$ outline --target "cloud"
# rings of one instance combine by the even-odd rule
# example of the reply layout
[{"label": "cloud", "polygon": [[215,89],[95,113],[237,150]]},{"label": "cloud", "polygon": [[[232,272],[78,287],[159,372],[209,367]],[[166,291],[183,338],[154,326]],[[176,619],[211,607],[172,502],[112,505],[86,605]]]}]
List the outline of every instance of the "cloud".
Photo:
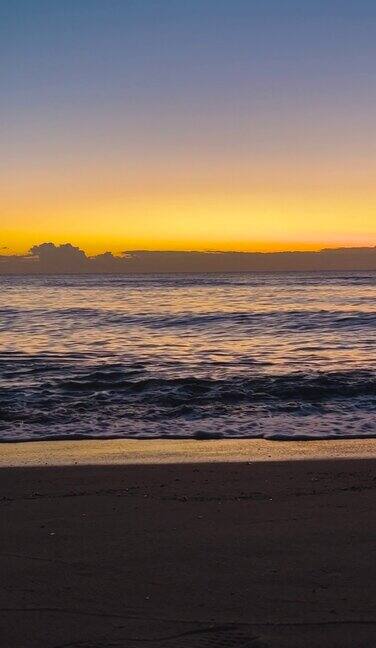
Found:
[{"label": "cloud", "polygon": [[127,270],[125,257],[114,256],[111,252],[106,252],[91,258],[91,265],[92,271],[100,273],[122,273]]},{"label": "cloud", "polygon": [[51,272],[56,273],[63,272],[84,272],[89,270],[89,260],[84,251],[77,247],[75,247],[69,243],[57,246],[52,243],[42,243],[31,248],[30,253],[32,256],[37,257],[39,267],[42,272]]},{"label": "cloud", "polygon": [[376,271],[376,247],[325,249],[318,252],[288,252],[270,253],[175,251],[150,251],[140,250],[123,252],[120,257],[108,252],[90,257],[81,249],[69,243],[59,245],[49,242],[32,247],[28,255],[21,256],[0,254],[0,274],[11,274],[15,273],[26,274],[35,273],[39,274],[80,273],[113,273],[122,274],[141,273],[192,272],[239,272],[262,271]]}]

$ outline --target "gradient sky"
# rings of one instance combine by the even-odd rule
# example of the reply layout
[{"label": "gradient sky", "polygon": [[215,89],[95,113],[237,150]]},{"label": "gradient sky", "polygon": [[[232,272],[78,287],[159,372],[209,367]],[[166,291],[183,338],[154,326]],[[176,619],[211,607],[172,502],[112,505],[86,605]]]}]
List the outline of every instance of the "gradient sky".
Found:
[{"label": "gradient sky", "polygon": [[116,252],[126,249],[233,249],[242,250],[315,249],[325,246],[376,245],[376,2],[361,0],[0,0],[0,80],[1,102],[0,139],[0,245],[17,254],[42,241],[71,242],[93,253],[109,249]]}]

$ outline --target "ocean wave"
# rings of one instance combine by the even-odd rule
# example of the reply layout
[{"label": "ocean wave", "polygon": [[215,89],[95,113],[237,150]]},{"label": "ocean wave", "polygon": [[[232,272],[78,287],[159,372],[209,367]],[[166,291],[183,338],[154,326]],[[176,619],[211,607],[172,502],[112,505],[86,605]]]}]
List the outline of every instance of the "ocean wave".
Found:
[{"label": "ocean wave", "polygon": [[[376,431],[375,421],[376,403],[376,374],[370,371],[332,372],[311,374],[261,375],[248,378],[236,377],[220,380],[191,377],[170,379],[137,377],[143,370],[112,366],[46,378],[44,374],[28,386],[10,383],[0,391],[0,441],[11,438],[49,438],[52,434],[97,437],[113,435],[122,437],[185,436],[203,438],[213,434],[226,437],[261,436],[291,436],[292,420],[295,426],[295,436],[304,421],[305,434],[312,437],[312,425],[307,426],[307,421],[313,417],[316,422],[313,436],[317,436],[317,430],[325,428],[325,436],[331,433],[325,424],[331,419],[332,433],[337,436],[355,434],[372,436]],[[277,420],[281,426],[276,429]]]},{"label": "ocean wave", "polygon": [[192,377],[168,379],[160,378],[145,378],[138,380],[130,380],[132,372],[105,368],[53,381],[54,388],[69,391],[107,391],[114,392],[118,391],[134,396],[147,394],[149,398],[188,399],[200,402],[208,402],[213,400],[239,402],[245,400],[264,400],[277,399],[282,400],[298,398],[300,400],[317,400],[336,397],[347,398],[365,395],[376,395],[376,375],[371,371],[335,372],[308,374],[300,373],[276,376],[256,376],[251,378],[235,377],[219,380]]},{"label": "ocean wave", "polygon": [[315,311],[303,310],[269,310],[264,312],[238,311],[196,313],[192,312],[173,314],[139,313],[129,313],[116,310],[104,310],[85,307],[52,309],[34,308],[27,311],[12,309],[1,309],[0,314],[0,330],[25,329],[25,318],[27,318],[29,328],[38,326],[39,322],[48,317],[51,326],[61,327],[74,325],[77,330],[85,329],[93,323],[98,328],[115,327],[113,328],[135,327],[153,330],[188,329],[193,332],[197,329],[205,329],[207,333],[225,327],[241,327],[244,332],[256,333],[262,330],[275,335],[276,331],[285,332],[306,332],[318,330],[323,333],[330,331],[352,331],[370,329],[376,329],[376,311],[326,310]]}]

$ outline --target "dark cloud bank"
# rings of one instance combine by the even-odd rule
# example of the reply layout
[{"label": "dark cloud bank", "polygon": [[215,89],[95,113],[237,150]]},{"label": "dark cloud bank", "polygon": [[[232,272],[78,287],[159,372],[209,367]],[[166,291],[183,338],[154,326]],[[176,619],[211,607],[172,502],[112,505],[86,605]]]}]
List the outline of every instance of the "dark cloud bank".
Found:
[{"label": "dark cloud bank", "polygon": [[87,256],[85,252],[71,244],[57,245],[50,242],[32,247],[29,254],[24,256],[0,254],[0,274],[110,273],[128,274],[135,273],[196,272],[231,272],[266,271],[376,271],[376,247],[325,249],[318,252],[288,252],[266,253],[222,252],[199,252],[135,251],[125,252],[120,256],[115,256],[109,252],[92,257]]}]

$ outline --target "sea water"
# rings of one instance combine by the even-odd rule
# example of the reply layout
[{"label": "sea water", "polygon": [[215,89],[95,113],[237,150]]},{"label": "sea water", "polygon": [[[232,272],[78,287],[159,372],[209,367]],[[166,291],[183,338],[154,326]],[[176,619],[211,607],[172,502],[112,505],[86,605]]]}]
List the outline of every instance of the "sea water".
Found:
[{"label": "sea water", "polygon": [[263,437],[273,439],[335,438],[376,436],[376,273],[257,273],[253,274],[140,275],[130,276],[0,276],[0,441],[49,439],[126,437],[131,438],[182,438]]}]

